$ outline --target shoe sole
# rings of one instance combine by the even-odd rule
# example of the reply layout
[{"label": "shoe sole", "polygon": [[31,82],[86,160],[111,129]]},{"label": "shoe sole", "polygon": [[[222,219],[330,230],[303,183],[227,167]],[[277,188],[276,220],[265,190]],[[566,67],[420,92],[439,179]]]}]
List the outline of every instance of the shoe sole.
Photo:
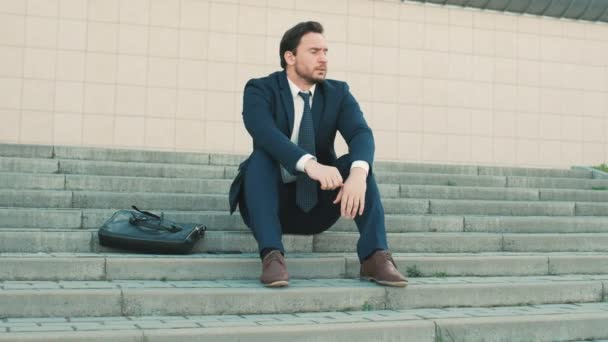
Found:
[{"label": "shoe sole", "polygon": [[289,282],[287,281],[276,281],[271,283],[265,284],[263,285],[266,287],[285,287],[289,285]]},{"label": "shoe sole", "polygon": [[400,287],[404,288],[407,287],[408,283],[407,281],[392,282],[388,281],[377,280],[377,279],[369,277],[361,277],[362,280],[365,280],[377,283],[377,284],[394,287]]}]

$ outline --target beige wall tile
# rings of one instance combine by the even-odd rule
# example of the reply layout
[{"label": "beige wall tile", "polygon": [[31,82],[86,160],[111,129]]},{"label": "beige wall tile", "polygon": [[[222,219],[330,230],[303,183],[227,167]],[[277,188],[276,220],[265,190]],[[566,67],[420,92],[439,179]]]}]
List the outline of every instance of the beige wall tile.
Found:
[{"label": "beige wall tile", "polygon": [[530,15],[522,15],[517,18],[518,22],[517,23],[517,31],[521,33],[534,34],[540,34],[541,22],[537,17]]},{"label": "beige wall tile", "polygon": [[117,79],[118,83],[128,85],[144,85],[147,83],[148,75],[148,57],[142,56],[118,55],[118,70]]},{"label": "beige wall tile", "polygon": [[481,56],[477,56],[473,55],[471,58],[472,70],[472,80],[478,82],[494,82],[494,59],[490,57]]},{"label": "beige wall tile", "polygon": [[447,146],[448,150],[447,152],[448,156],[448,160],[461,163],[469,163],[472,157],[471,140],[471,136],[452,135],[448,135],[448,139]]},{"label": "beige wall tile", "polygon": [[563,34],[563,23],[561,20],[553,18],[544,18],[547,20],[542,20],[540,30],[542,35],[560,36],[564,35]]},{"label": "beige wall tile", "polygon": [[397,154],[397,133],[394,131],[389,131],[375,130],[374,132],[375,154],[377,158],[382,159],[394,159]]},{"label": "beige wall tile", "polygon": [[535,87],[529,87],[519,86],[517,89],[517,108],[519,112],[538,113],[540,109],[540,104],[541,100],[540,97],[540,89]]},{"label": "beige wall tile", "polygon": [[139,25],[126,25],[122,24],[119,29],[118,48],[118,53],[125,54],[146,55],[148,51],[148,36],[149,32],[147,27]]},{"label": "beige wall tile", "polygon": [[583,96],[582,103],[583,104],[579,103],[579,108],[582,107],[582,114],[589,116],[601,116],[605,117],[608,113],[608,94],[605,92],[595,92],[587,91],[582,94]]},{"label": "beige wall tile", "polygon": [[366,46],[358,45],[354,45],[352,44],[347,46],[347,64],[346,66],[347,70],[359,72],[368,72],[372,70],[373,53],[373,49]]},{"label": "beige wall tile", "polygon": [[119,0],[88,0],[88,16],[89,20],[109,22],[118,22],[119,18]]},{"label": "beige wall tile", "polygon": [[590,142],[606,142],[605,136],[604,123],[604,119],[598,118],[585,117],[583,120],[583,140]]},{"label": "beige wall tile", "polygon": [[540,49],[541,59],[545,61],[560,61],[562,58],[562,49],[566,41],[563,38],[559,37],[544,36],[540,41]]},{"label": "beige wall tile", "polygon": [[449,66],[449,71],[447,74],[448,78],[456,80],[468,81],[472,79],[473,71],[477,66],[474,67],[473,60],[473,56],[465,54],[457,54],[454,53],[450,54],[447,62]]},{"label": "beige wall tile", "polygon": [[87,19],[87,12],[88,2],[80,0],[59,0],[59,15],[61,18],[78,19]]},{"label": "beige wall tile", "polygon": [[[273,8],[269,8],[268,17],[274,19],[267,21],[266,31],[268,36],[277,37],[279,38],[276,45],[277,47],[279,41],[285,31],[292,27],[298,22],[295,12],[291,10]],[[230,24],[228,24],[226,28],[230,28]]]},{"label": "beige wall tile", "polygon": [[205,145],[207,150],[215,152],[232,152],[234,149],[234,143],[235,129],[233,123],[222,122],[206,121],[205,128]]},{"label": "beige wall tile", "polygon": [[[472,117],[470,109],[462,108],[458,108],[450,107],[447,111],[447,132],[449,133],[463,135],[471,135],[471,124]],[[469,150],[470,153],[470,147]]]},{"label": "beige wall tile", "polygon": [[465,53],[470,54],[473,50],[473,34],[471,28],[450,26],[449,35],[449,47],[451,52],[461,53]]},{"label": "beige wall tile", "polygon": [[536,61],[531,61],[518,59],[517,62],[517,83],[522,85],[533,86],[540,86],[540,73],[541,63]]},{"label": "beige wall tile", "polygon": [[424,111],[422,106],[418,105],[399,105],[397,113],[398,131],[401,132],[422,132],[423,128],[424,116]]},{"label": "beige wall tile", "polygon": [[87,83],[85,85],[84,110],[85,113],[105,114],[114,114],[115,98],[115,85]]},{"label": "beige wall tile", "polygon": [[373,16],[373,2],[366,0],[348,0],[348,6],[347,10],[349,15],[352,16],[366,17]]},{"label": "beige wall tile", "polygon": [[516,154],[517,150],[516,139],[508,138],[493,138],[493,149],[494,163],[506,165],[513,164],[517,162]]},{"label": "beige wall tile", "polygon": [[86,53],[78,51],[63,51],[59,50],[57,52],[56,73],[56,80],[77,81],[84,81],[85,75],[85,69]]},{"label": "beige wall tile", "polygon": [[581,104],[584,100],[585,95],[584,91],[574,90],[561,91],[562,112],[563,114],[576,115],[583,115],[583,109],[581,108]]},{"label": "beige wall tile", "polygon": [[485,29],[494,30],[495,26],[496,14],[490,11],[473,11],[473,27],[479,29]]},{"label": "beige wall tile", "polygon": [[496,51],[496,41],[495,32],[490,30],[486,30],[478,28],[473,29],[473,40],[472,49],[474,54],[479,55],[490,56],[494,56]]},{"label": "beige wall tile", "polygon": [[565,66],[564,64],[544,62],[540,64],[540,85],[544,87],[561,88],[566,83],[564,80],[564,75],[561,71],[565,70]]},{"label": "beige wall tile", "polygon": [[114,133],[114,116],[106,115],[84,115],[83,122],[83,145],[109,146],[112,145]]},{"label": "beige wall tile", "polygon": [[399,63],[395,66],[398,67],[399,75],[420,77],[423,75],[423,66],[425,54],[423,51],[413,50],[409,50],[401,49],[399,53]]},{"label": "beige wall tile", "polygon": [[20,127],[20,123],[21,113],[17,110],[0,110],[0,117],[2,117],[2,125],[0,125],[0,142],[19,143]]},{"label": "beige wall tile", "polygon": [[266,34],[267,10],[266,8],[255,7],[249,6],[240,6],[238,12],[239,12],[238,23],[238,32],[242,34],[255,35],[260,35],[262,36]]},{"label": "beige wall tile", "polygon": [[[370,86],[372,83],[372,76],[371,74],[355,72],[349,72],[348,75],[348,80],[350,88],[350,92],[355,96],[358,101],[368,101],[372,99],[372,87]],[[403,88],[401,88],[399,93],[403,94],[402,93]]]},{"label": "beige wall tile", "polygon": [[295,0],[267,0],[267,6],[269,7],[276,8],[295,9]]},{"label": "beige wall tile", "polygon": [[448,111],[446,107],[425,106],[423,110],[424,115],[423,120],[423,129],[425,133],[448,133]]},{"label": "beige wall tile", "polygon": [[534,139],[538,139],[540,133],[539,131],[540,123],[538,114],[534,113],[518,113],[516,120],[516,137],[519,138]]},{"label": "beige wall tile", "polygon": [[[75,113],[82,113],[83,108],[84,90],[84,85],[80,82],[73,82],[57,81],[55,85],[54,102],[54,112]],[[82,131],[80,127],[78,131]]]},{"label": "beige wall tile", "polygon": [[548,166],[560,166],[561,162],[562,162],[561,157],[561,143],[558,141],[539,141],[539,155],[543,157],[537,160]]},{"label": "beige wall tile", "polygon": [[370,17],[348,17],[347,27],[348,43],[371,45],[373,38],[373,19]]},{"label": "beige wall tile", "polygon": [[557,115],[546,114],[542,114],[538,117],[540,122],[539,129],[540,137],[543,139],[552,139],[557,140],[561,138],[561,116]]},{"label": "beige wall tile", "polygon": [[180,60],[178,67],[178,88],[199,89],[205,89],[207,86],[207,63],[203,61]]},{"label": "beige wall tile", "polygon": [[89,22],[87,26],[87,50],[91,52],[99,52],[114,53],[117,51],[118,39],[118,24],[93,22]]},{"label": "beige wall tile", "polygon": [[209,48],[208,57],[210,61],[221,62],[235,62],[237,59],[237,35],[229,33],[221,33],[209,32]]},{"label": "beige wall tile", "polygon": [[7,14],[0,14],[0,44],[5,45],[14,45],[23,46],[25,39],[25,29],[24,27],[25,17],[17,15]]},{"label": "beige wall tile", "polygon": [[236,84],[236,67],[234,64],[209,62],[207,65],[208,66],[207,73],[208,77],[207,79],[208,83],[207,88],[211,90],[234,91],[242,87]]},{"label": "beige wall tile", "polygon": [[175,147],[180,150],[199,151],[203,151],[205,147],[205,125],[203,121],[197,120],[176,120],[176,126]]},{"label": "beige wall tile", "polygon": [[448,103],[448,82],[444,80],[439,80],[423,79],[423,103],[428,105],[439,106],[446,106]]},{"label": "beige wall tile", "polygon": [[27,15],[38,16],[57,17],[59,13],[58,0],[28,0],[27,5]]},{"label": "beige wall tile", "polygon": [[449,69],[449,54],[445,52],[437,52],[429,51],[424,54],[423,61],[423,77],[427,78],[438,79],[445,79],[448,77]]},{"label": "beige wall tile", "polygon": [[425,42],[424,46],[426,50],[441,51],[445,52],[449,51],[449,33],[450,27],[446,25],[426,25],[425,30]]},{"label": "beige wall tile", "polygon": [[[114,128],[114,144],[119,146],[126,147],[136,148],[145,146],[144,140],[145,140],[145,117],[120,116],[116,116]],[[133,129],[137,127],[138,129]]]},{"label": "beige wall tile", "polygon": [[449,24],[449,11],[447,11],[443,8],[436,6],[431,5],[431,6],[424,6],[425,12],[425,22],[431,24],[445,24],[445,25]]},{"label": "beige wall tile", "polygon": [[517,43],[516,41],[517,51],[517,57],[524,59],[531,59],[536,60],[540,59],[540,39],[538,35],[528,34],[516,34]]},{"label": "beige wall tile", "polygon": [[496,31],[494,36],[497,42],[501,42],[496,44],[495,45],[495,55],[498,57],[508,58],[512,58],[516,57],[517,51],[517,37],[516,33],[505,31]]},{"label": "beige wall tile", "polygon": [[533,165],[537,163],[539,159],[539,142],[535,140],[525,140],[521,139],[516,141],[516,145],[517,153],[516,151],[517,159],[517,163],[524,165]]},{"label": "beige wall tile", "polygon": [[516,133],[516,113],[512,112],[502,111],[495,111],[493,114],[493,120],[492,118],[493,126],[493,135],[496,137],[506,137],[511,138],[515,137]]},{"label": "beige wall tile", "polygon": [[120,115],[143,116],[146,112],[147,98],[146,100],[147,93],[146,88],[139,86],[118,85],[116,91],[116,114]]},{"label": "beige wall tile", "polygon": [[348,22],[346,17],[342,15],[331,14],[321,13],[313,13],[310,19],[320,22],[324,28],[324,35],[330,44],[333,43],[338,42],[347,43],[347,36],[348,32],[347,23]]},{"label": "beige wall tile", "polygon": [[173,149],[175,146],[175,121],[170,119],[145,118],[145,144],[147,147],[151,147],[163,149]]},{"label": "beige wall tile", "polygon": [[400,7],[400,21],[408,21],[412,22],[425,23],[425,6],[422,4],[411,2],[403,2]]},{"label": "beige wall tile", "polygon": [[[149,23],[150,9],[150,0],[120,0],[119,7],[119,19],[121,23],[131,24],[146,25]],[[182,1],[182,6],[185,6],[186,0]]]},{"label": "beige wall tile", "polygon": [[[25,38],[25,42],[27,47],[54,48],[57,46],[57,19],[34,17],[26,17]],[[17,29],[17,37],[12,40],[12,44],[21,44],[18,39],[20,39],[19,35],[22,27],[12,20],[12,24],[11,31]]]},{"label": "beige wall tile", "polygon": [[87,54],[85,81],[89,82],[112,83],[116,82],[117,66],[117,56],[113,54],[91,53]]},{"label": "beige wall tile", "polygon": [[476,95],[471,98],[471,107],[478,109],[489,109],[493,107],[493,95],[494,88],[492,84],[484,83],[473,83],[472,88],[472,94]]},{"label": "beige wall tile", "polygon": [[472,27],[473,23],[473,10],[466,8],[449,8],[449,21],[450,25],[460,26],[467,27]]},{"label": "beige wall tile", "polygon": [[179,51],[178,49],[179,41],[178,29],[159,27],[151,27],[149,34],[149,54],[152,56],[167,57],[171,58],[178,57]]},{"label": "beige wall tile", "polygon": [[447,81],[447,102],[450,107],[454,108],[471,107],[471,97],[474,96],[472,92],[472,83],[464,81]]},{"label": "beige wall tile", "polygon": [[385,131],[395,130],[397,126],[397,112],[398,106],[397,104],[377,103],[373,103],[372,110],[372,115],[368,116],[369,118],[368,122],[373,130],[387,130]]},{"label": "beige wall tile", "polygon": [[513,59],[505,58],[494,58],[494,81],[498,83],[509,84],[517,84],[517,60]]},{"label": "beige wall tile", "polygon": [[517,109],[517,86],[509,85],[497,84],[494,88],[494,108],[498,110],[513,111]]},{"label": "beige wall tile", "polygon": [[[176,118],[181,119],[192,119],[201,120],[205,119],[206,106],[206,99],[207,95],[205,91],[197,90],[190,90],[180,89],[177,94],[177,105]],[[176,131],[179,132],[179,129]]]},{"label": "beige wall tile", "polygon": [[486,110],[471,110],[471,134],[481,136],[493,136],[493,112]]},{"label": "beige wall tile", "polygon": [[233,122],[235,117],[235,112],[237,111],[234,99],[234,93],[228,92],[209,92],[207,99],[207,105],[205,115],[206,120],[211,121],[218,121]]},{"label": "beige wall tile", "polygon": [[582,123],[583,125],[582,117],[562,116],[561,119],[561,137],[563,140],[576,141],[580,141],[583,135],[582,128],[583,128]]},{"label": "beige wall tile", "polygon": [[148,76],[148,85],[158,87],[171,87],[173,88],[177,86],[178,59],[160,58],[152,57],[149,59]]},{"label": "beige wall tile", "polygon": [[560,59],[568,63],[576,64],[580,64],[583,60],[583,54],[582,56],[583,48],[584,44],[585,46],[586,41],[574,39],[570,39],[564,38],[564,42],[568,48],[562,50],[562,54],[560,57]]},{"label": "beige wall tile", "polygon": [[184,28],[196,29],[200,29],[204,30],[209,28],[209,16],[210,6],[209,2],[205,1],[193,0],[182,0],[180,9],[181,11],[180,22],[180,26]]},{"label": "beige wall tile", "polygon": [[0,46],[0,77],[21,77],[23,72],[24,49],[15,47],[6,47]]},{"label": "beige wall tile", "polygon": [[238,6],[234,4],[224,3],[218,3],[212,2],[210,5],[210,16],[209,27],[210,31],[224,32],[233,33],[237,33],[238,21]]},{"label": "beige wall tile", "polygon": [[493,163],[494,159],[493,150],[493,142],[492,138],[485,137],[481,137],[471,136],[471,162],[482,164],[489,164]]},{"label": "beige wall tile", "polygon": [[24,50],[25,56],[23,63],[23,76],[27,78],[52,79],[55,77],[55,61],[56,53],[54,50],[31,48],[27,48]]},{"label": "beige wall tile", "polygon": [[69,20],[60,20],[58,30],[58,48],[62,49],[81,50],[85,50],[87,45],[87,26],[86,22],[81,21]]},{"label": "beige wall tile", "polygon": [[177,93],[175,89],[159,88],[148,88],[147,98],[146,113],[146,117],[166,118],[170,118],[174,119],[176,117],[177,101]]},{"label": "beige wall tile", "polygon": [[399,132],[397,138],[397,142],[398,158],[402,160],[411,161],[418,161],[422,159],[422,134],[418,133],[403,133]]},{"label": "beige wall tile", "polygon": [[154,26],[173,27],[178,27],[180,22],[180,3],[176,1],[170,0],[150,0],[150,24]]},{"label": "beige wall tile", "polygon": [[22,89],[23,79],[4,78],[0,78],[0,108],[11,109],[17,109],[21,108]]},{"label": "beige wall tile", "polygon": [[399,30],[400,46],[401,48],[420,49],[424,48],[425,40],[425,25],[421,22],[407,22],[401,21],[399,24]]},{"label": "beige wall tile", "polygon": [[179,37],[179,54],[180,58],[206,59],[208,55],[208,51],[209,41],[208,33],[204,31],[194,31],[180,30]]},{"label": "beige wall tile", "polygon": [[518,16],[512,13],[507,12],[505,13],[497,13],[494,24],[496,30],[501,31],[517,32],[518,19]]},{"label": "beige wall tile", "polygon": [[22,111],[21,118],[20,143],[43,143],[52,141],[53,137],[53,112],[27,111]]},{"label": "beige wall tile", "polygon": [[377,46],[395,47],[399,47],[399,22],[397,21],[383,19],[381,20],[375,18],[373,21],[373,44]]},{"label": "beige wall tile", "polygon": [[373,59],[372,57],[372,70],[374,73],[387,74],[394,74],[396,67],[399,63],[399,49],[391,47],[374,47],[372,50]]},{"label": "beige wall tile", "polygon": [[423,134],[422,157],[422,161],[431,161],[435,162],[444,161],[449,159],[448,150],[448,136],[441,134]]},{"label": "beige wall tile", "polygon": [[582,164],[583,158],[583,144],[576,142],[561,142],[561,160],[562,158],[561,165],[578,165]]},{"label": "beige wall tile", "polygon": [[399,78],[394,76],[384,75],[377,75],[373,74],[372,77],[372,96],[375,101],[390,103],[394,103],[398,101],[398,96],[397,92],[399,88]]},{"label": "beige wall tile", "polygon": [[595,23],[597,24],[590,24],[586,26],[586,35],[585,35],[587,39],[601,41],[608,41],[608,28],[605,26],[601,24]]},{"label": "beige wall tile", "polygon": [[604,144],[592,143],[583,143],[583,158],[582,163],[585,165],[597,165],[605,162],[604,158],[606,149]]},{"label": "beige wall tile", "polygon": [[38,80],[29,80],[27,79],[23,81],[23,94],[21,106],[22,109],[44,111],[52,111],[54,98],[55,86],[54,81]]},{"label": "beige wall tile", "polygon": [[79,145],[82,144],[83,124],[83,115],[79,113],[78,114],[70,113],[55,113],[53,120],[54,124],[53,133],[53,144]]},{"label": "beige wall tile", "polygon": [[568,38],[582,39],[586,39],[586,30],[585,26],[588,25],[586,22],[567,22],[566,24],[565,22],[564,36]]},{"label": "beige wall tile", "polygon": [[4,13],[15,14],[26,14],[27,6],[27,2],[23,1],[4,0],[0,0],[0,12]]},{"label": "beige wall tile", "polygon": [[373,8],[374,16],[378,18],[383,18],[395,20],[399,20],[400,12],[399,10],[400,4],[392,2],[373,1]]}]

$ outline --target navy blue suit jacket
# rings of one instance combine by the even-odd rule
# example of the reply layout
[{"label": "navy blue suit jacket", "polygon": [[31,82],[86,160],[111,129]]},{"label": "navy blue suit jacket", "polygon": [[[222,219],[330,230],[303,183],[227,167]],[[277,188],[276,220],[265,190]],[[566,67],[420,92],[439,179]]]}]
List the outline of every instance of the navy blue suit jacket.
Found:
[{"label": "navy blue suit jacket", "polygon": [[[242,113],[245,126],[253,139],[253,150],[259,149],[267,153],[290,173],[297,174],[295,167],[297,162],[306,152],[290,140],[294,124],[294,106],[292,96],[285,71],[279,71],[262,78],[249,80],[245,87]],[[335,136],[338,131],[347,142],[351,159],[366,161],[372,170],[375,146],[372,132],[365,120],[357,102],[350,92],[348,85],[344,82],[333,80],[326,80],[316,86],[311,108],[315,133],[315,156],[320,164],[333,165],[337,159],[334,147]],[[231,187],[229,199],[232,213],[235,209],[241,190],[243,174],[246,168],[247,159],[239,166],[239,173]]]}]

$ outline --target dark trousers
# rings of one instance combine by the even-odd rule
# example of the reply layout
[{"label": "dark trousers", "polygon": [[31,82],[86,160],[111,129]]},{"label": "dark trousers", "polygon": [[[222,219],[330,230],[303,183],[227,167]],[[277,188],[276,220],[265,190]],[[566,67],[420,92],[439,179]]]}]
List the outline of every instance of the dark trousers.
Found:
[{"label": "dark trousers", "polygon": [[[246,225],[251,229],[261,251],[265,248],[277,249],[284,252],[284,248],[281,239],[282,234],[312,235],[320,233],[330,228],[340,218],[340,203],[332,204],[338,194],[338,190],[318,190],[318,203],[310,212],[305,213],[297,207],[295,199],[295,183],[283,183],[279,166],[265,151],[255,150],[250,157],[244,175],[244,181],[243,196],[239,204],[241,215]],[[357,246],[357,251],[360,261],[378,249],[388,250],[384,218],[384,210],[381,203],[379,190],[371,171],[367,178],[367,189],[365,197],[365,206],[363,216],[356,215],[355,222],[360,234]],[[345,180],[349,177],[351,160],[349,155],[345,155],[336,160],[336,166]]]}]

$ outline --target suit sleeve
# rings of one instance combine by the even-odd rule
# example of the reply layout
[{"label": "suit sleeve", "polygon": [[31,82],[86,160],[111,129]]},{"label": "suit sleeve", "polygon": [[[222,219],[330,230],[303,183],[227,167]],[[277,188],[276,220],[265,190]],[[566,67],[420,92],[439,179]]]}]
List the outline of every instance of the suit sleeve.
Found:
[{"label": "suit sleeve", "polygon": [[262,86],[258,80],[251,80],[245,85],[243,105],[243,118],[245,126],[252,138],[255,146],[262,149],[281,164],[286,170],[292,174],[297,174],[295,167],[298,160],[307,153],[307,152],[292,142],[284,133],[280,131],[275,122],[270,101],[272,94]]},{"label": "suit sleeve", "polygon": [[358,103],[350,92],[348,85],[344,82],[344,96],[340,105],[337,126],[338,130],[345,140],[349,148],[350,157],[354,161],[359,160],[367,162],[371,172],[374,156],[375,146],[373,134],[371,129],[366,122]]}]

